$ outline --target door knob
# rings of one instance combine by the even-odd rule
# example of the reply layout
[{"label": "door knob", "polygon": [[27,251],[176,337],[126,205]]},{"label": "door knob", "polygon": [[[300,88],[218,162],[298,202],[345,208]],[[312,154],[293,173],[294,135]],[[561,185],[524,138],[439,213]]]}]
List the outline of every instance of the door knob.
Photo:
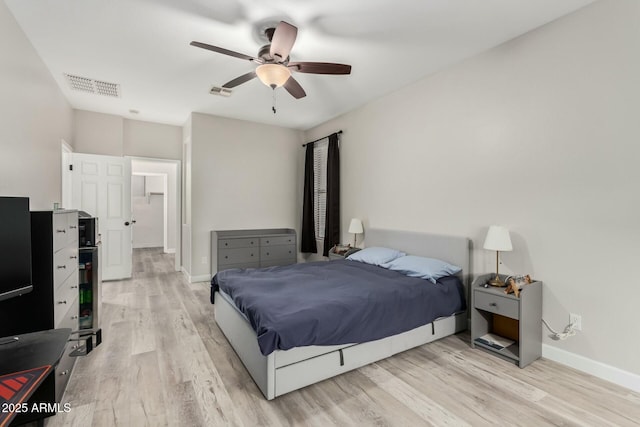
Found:
[{"label": "door knob", "polygon": [[130,224],[131,223],[127,221],[123,224],[126,226],[129,226]]}]

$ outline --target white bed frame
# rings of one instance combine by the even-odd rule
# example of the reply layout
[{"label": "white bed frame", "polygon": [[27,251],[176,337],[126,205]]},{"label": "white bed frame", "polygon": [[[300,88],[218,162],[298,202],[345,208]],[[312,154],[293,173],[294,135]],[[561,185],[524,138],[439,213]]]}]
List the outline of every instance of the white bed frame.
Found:
[{"label": "white bed frame", "polygon": [[[215,297],[215,320],[261,391],[268,400],[337,375],[377,361],[417,346],[422,345],[467,329],[467,313],[463,312],[450,317],[438,319],[431,323],[403,333],[371,342],[330,346],[313,346],[299,347],[288,350],[276,350],[267,356],[261,354],[258,344],[256,334],[243,314],[228,300],[216,292]],[[365,242],[367,246],[382,246],[402,250],[409,254],[437,258],[462,267],[461,277],[465,287],[465,295],[468,296],[469,248],[469,239],[461,237],[385,230],[367,230]]]}]

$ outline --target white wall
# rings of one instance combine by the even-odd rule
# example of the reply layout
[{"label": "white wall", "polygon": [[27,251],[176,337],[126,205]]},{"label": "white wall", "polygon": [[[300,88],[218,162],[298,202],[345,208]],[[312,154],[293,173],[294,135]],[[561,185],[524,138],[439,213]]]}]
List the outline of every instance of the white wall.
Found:
[{"label": "white wall", "polygon": [[191,271],[187,272],[193,277],[206,277],[210,271],[210,230],[289,227],[297,229],[300,221],[297,215],[298,195],[298,154],[301,149],[302,135],[300,131],[197,113],[193,113],[191,119],[191,176],[186,179],[190,181],[191,201]]},{"label": "white wall", "polygon": [[120,156],[130,156],[182,160],[182,127],[128,119],[118,116],[81,110],[74,110],[74,125],[73,132],[75,144],[75,151],[81,153]]},{"label": "white wall", "polygon": [[640,2],[629,0],[604,0],[344,115],[305,133],[308,141],[343,128],[341,152],[342,194],[342,227],[344,240],[352,238],[346,231],[350,217],[364,218],[366,227],[427,231],[469,236],[474,242],[473,273],[494,271],[495,253],[480,249],[489,224],[503,224],[511,230],[515,251],[504,254],[504,272],[530,273],[544,283],[544,318],[559,330],[568,323],[569,313],[582,314],[582,332],[566,341],[551,341],[544,330],[545,344],[640,375],[640,330],[637,326],[636,311],[640,295],[634,268],[640,258],[640,199],[638,195],[640,147],[640,30]]},{"label": "white wall", "polygon": [[117,156],[121,157],[125,155],[123,144],[123,133],[124,119],[120,116],[74,109],[74,131],[75,151],[79,153]]},{"label": "white wall", "polygon": [[30,208],[38,210],[53,209],[53,202],[61,202],[61,138],[73,145],[72,132],[72,109],[60,91],[48,70],[22,31],[4,3],[0,2],[0,101],[0,196],[23,196],[30,197]]},{"label": "white wall", "polygon": [[123,136],[124,152],[126,155],[143,157],[152,157],[164,159],[176,159],[178,160],[182,158],[182,131],[181,127],[177,126],[134,120],[124,119],[123,126]]}]

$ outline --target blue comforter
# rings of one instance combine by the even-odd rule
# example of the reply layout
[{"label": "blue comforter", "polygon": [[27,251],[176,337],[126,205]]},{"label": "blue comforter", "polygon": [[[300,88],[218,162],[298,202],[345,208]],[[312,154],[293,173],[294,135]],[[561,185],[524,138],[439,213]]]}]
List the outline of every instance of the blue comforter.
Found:
[{"label": "blue comforter", "polygon": [[340,261],[305,263],[258,269],[233,269],[220,272],[212,279],[212,295],[218,287],[232,298],[236,306],[245,314],[256,333],[262,354],[267,355],[277,349],[285,350],[295,347],[314,345],[332,345],[367,342],[404,332],[429,323],[439,317],[451,315],[466,308],[463,287],[459,279],[452,276],[441,279],[435,284],[423,279],[413,278],[383,268],[354,261]]}]

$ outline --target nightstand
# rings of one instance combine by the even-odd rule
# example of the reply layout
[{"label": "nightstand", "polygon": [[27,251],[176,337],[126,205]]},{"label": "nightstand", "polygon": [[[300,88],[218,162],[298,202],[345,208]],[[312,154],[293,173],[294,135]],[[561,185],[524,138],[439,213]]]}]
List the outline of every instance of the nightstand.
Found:
[{"label": "nightstand", "polygon": [[330,261],[341,260],[346,259],[346,257],[362,249],[359,248],[352,248],[347,251],[347,252],[340,254],[333,252],[334,247],[328,252],[328,256]]},{"label": "nightstand", "polygon": [[[471,344],[473,348],[479,347],[503,358],[523,368],[541,356],[542,344],[542,282],[534,281],[521,289],[520,297],[516,298],[514,294],[504,294],[505,287],[483,286],[496,274],[488,274],[477,277],[472,284],[471,293]],[[515,341],[511,345],[501,348],[481,340],[483,336],[488,333]],[[504,281],[507,276],[500,275]]]}]

